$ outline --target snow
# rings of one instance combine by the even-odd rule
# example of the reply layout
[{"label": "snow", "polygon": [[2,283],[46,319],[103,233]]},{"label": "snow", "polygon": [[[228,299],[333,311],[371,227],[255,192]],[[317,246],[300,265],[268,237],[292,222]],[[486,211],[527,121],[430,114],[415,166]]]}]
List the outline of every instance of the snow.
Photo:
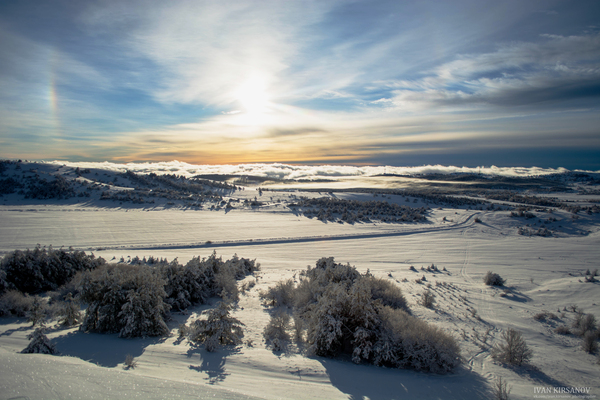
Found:
[{"label": "snow", "polygon": [[[490,399],[490,386],[501,376],[512,387],[510,399],[532,399],[538,387],[589,387],[591,396],[600,396],[599,367],[596,356],[583,352],[580,338],[554,333],[556,325],[570,325],[575,313],[567,309],[572,304],[600,319],[600,284],[584,282],[583,273],[600,267],[600,215],[580,214],[577,220],[563,210],[554,210],[553,237],[519,236],[516,229],[527,224],[536,229],[544,225],[537,219],[512,218],[509,211],[490,211],[432,206],[427,224],[338,224],[309,219],[272,204],[259,210],[235,209],[227,212],[202,209],[128,207],[66,202],[30,202],[24,205],[11,200],[0,206],[0,254],[41,245],[66,246],[89,251],[108,260],[140,256],[175,259],[183,263],[196,256],[207,257],[215,250],[226,259],[235,254],[258,261],[262,270],[255,275],[256,286],[244,293],[232,315],[244,324],[243,345],[223,347],[210,354],[201,346],[179,338],[176,330],[181,322],[189,325],[218,302],[189,308],[187,314],[173,314],[168,337],[125,339],[113,334],[84,333],[50,320],[47,336],[55,343],[60,355],[21,354],[34,328],[22,318],[0,318],[0,398],[99,398],[348,399]],[[322,257],[335,257],[335,262],[354,264],[361,273],[369,269],[374,276],[392,280],[401,287],[414,315],[451,333],[460,343],[464,363],[452,374],[440,375],[354,364],[350,361],[301,356],[293,351],[275,352],[264,342],[263,332],[271,317],[261,303],[258,292],[296,275]],[[489,350],[509,327],[520,331],[533,352],[532,366],[508,368],[492,360]],[[506,280],[505,288],[485,286],[481,278],[491,270]],[[417,303],[428,282],[437,300],[432,310]],[[544,310],[557,314],[558,320],[536,321],[532,316]],[[124,369],[126,354],[132,354],[138,366]],[[344,194],[345,198],[373,200],[372,195]],[[434,263],[440,272],[420,270]],[[566,194],[560,197],[577,201],[577,194]],[[419,285],[415,280],[424,276],[427,280]]]},{"label": "snow", "polygon": [[0,377],[0,391],[2,398],[59,399],[87,399],[91,400],[114,399],[206,399],[213,398],[233,400],[249,400],[256,398],[225,389],[206,385],[198,382],[159,378],[128,373],[117,368],[106,368],[87,362],[75,357],[64,356],[60,357],[41,354],[29,355],[21,355],[0,347]]}]

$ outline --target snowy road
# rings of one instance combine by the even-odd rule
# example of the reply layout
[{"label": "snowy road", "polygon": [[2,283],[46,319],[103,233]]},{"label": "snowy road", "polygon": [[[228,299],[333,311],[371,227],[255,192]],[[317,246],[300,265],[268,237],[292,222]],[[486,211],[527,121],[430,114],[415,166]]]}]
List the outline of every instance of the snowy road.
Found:
[{"label": "snowy road", "polygon": [[442,224],[427,223],[417,224],[386,224],[362,223],[352,224],[324,223],[320,221],[297,216],[290,212],[241,212],[225,214],[207,211],[161,211],[78,209],[68,210],[48,208],[44,209],[24,209],[0,210],[0,217],[4,223],[0,225],[0,254],[17,249],[33,248],[38,244],[57,247],[64,246],[87,251],[124,249],[131,250],[166,250],[284,244],[323,241],[349,240],[390,237],[454,230],[473,223],[473,217],[483,212],[465,211],[459,221]]}]

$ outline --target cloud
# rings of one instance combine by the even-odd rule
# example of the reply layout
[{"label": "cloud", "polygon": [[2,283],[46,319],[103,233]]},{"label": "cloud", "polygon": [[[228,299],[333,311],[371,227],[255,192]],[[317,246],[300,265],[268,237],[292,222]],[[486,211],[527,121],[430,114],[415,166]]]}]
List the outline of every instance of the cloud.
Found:
[{"label": "cloud", "polygon": [[594,34],[575,36],[544,35],[540,35],[542,41],[536,42],[520,42],[502,45],[496,52],[461,57],[436,69],[437,74],[440,78],[449,80],[466,79],[479,75],[505,73],[518,75],[520,71],[525,72],[532,70],[544,70],[560,64],[567,66],[590,61],[593,69],[597,69],[600,55],[600,34]]},{"label": "cloud", "polygon": [[[271,164],[205,165],[196,165],[178,161],[151,163],[147,162],[118,164],[106,162],[77,162],[53,161],[52,163],[74,167],[87,168],[100,168],[118,172],[124,172],[128,170],[138,173],[176,174],[189,177],[202,174],[216,174],[249,175],[283,179],[339,179],[379,175],[384,173],[410,176],[428,174],[474,173],[493,176],[521,177],[534,176],[540,176],[567,172],[570,170],[563,168],[513,167],[498,167],[494,166],[473,168],[437,165],[427,165],[415,167],[369,166],[360,167],[345,165],[321,165],[317,166],[305,165],[293,165],[277,163]],[[591,173],[600,173],[600,171],[581,171]]]},{"label": "cloud", "polygon": [[383,85],[391,89],[393,97],[377,99],[374,103],[409,109],[422,109],[433,106],[444,106],[497,105],[507,107],[532,106],[538,105],[563,107],[573,101],[600,96],[600,33],[577,36],[542,35],[542,42],[523,42],[503,45],[496,52],[473,55],[459,56],[456,60],[442,65],[429,72],[424,78],[410,81],[406,80],[383,82]]},{"label": "cloud", "polygon": [[268,137],[292,136],[305,135],[313,133],[326,133],[327,131],[323,129],[319,128],[309,127],[304,128],[288,129],[277,128],[268,129]]},{"label": "cloud", "polygon": [[[160,68],[159,81],[149,90],[156,100],[167,103],[200,104],[224,107],[235,106],[235,92],[252,74],[260,74],[267,82],[270,91],[276,94],[278,86],[286,83],[280,81],[280,74],[285,70],[302,45],[303,40],[299,31],[319,17],[324,7],[316,2],[284,2],[274,1],[246,2],[242,1],[204,2],[181,1],[165,3],[155,2],[152,7],[143,6],[143,2],[134,7],[139,14],[134,25],[121,42],[137,55],[148,59]],[[83,21],[96,29],[105,30],[113,21],[104,19],[104,5],[90,9]]]}]

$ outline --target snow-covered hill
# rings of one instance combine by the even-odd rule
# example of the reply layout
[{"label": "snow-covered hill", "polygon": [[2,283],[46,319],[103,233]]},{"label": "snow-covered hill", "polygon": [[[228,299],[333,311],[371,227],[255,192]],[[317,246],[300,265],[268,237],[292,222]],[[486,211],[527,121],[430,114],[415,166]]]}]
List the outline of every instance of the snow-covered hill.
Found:
[{"label": "snow-covered hill", "polygon": [[[541,388],[588,388],[591,396],[600,396],[598,357],[582,350],[580,336],[556,333],[557,326],[571,327],[579,311],[599,317],[600,282],[586,282],[586,272],[600,268],[600,216],[595,210],[594,184],[572,181],[570,192],[550,193],[528,189],[511,193],[533,199],[545,197],[558,198],[558,205],[537,205],[513,200],[469,196],[483,203],[450,205],[441,198],[383,192],[377,183],[367,191],[337,190],[323,186],[322,191],[301,191],[301,183],[230,184],[238,189],[205,185],[224,199],[239,198],[228,210],[219,200],[205,200],[201,207],[189,207],[184,199],[162,199],[152,204],[102,200],[98,192],[136,189],[136,184],[111,168],[76,172],[77,166],[23,165],[20,173],[12,163],[1,180],[35,169],[40,178],[59,173],[76,188],[76,193],[85,192],[85,185],[76,186],[74,182],[86,180],[103,188],[87,197],[28,199],[17,191],[0,197],[0,253],[42,245],[91,251],[109,262],[147,257],[176,259],[183,264],[196,256],[207,257],[214,251],[228,259],[234,254],[259,261],[262,270],[238,284],[247,286],[232,314],[245,324],[244,343],[211,352],[177,335],[179,324],[193,322],[204,311],[213,308],[217,300],[172,315],[168,337],[124,339],[115,334],[83,333],[76,328],[64,328],[51,319],[48,335],[61,355],[19,354],[28,345],[27,335],[34,331],[24,318],[0,317],[0,398],[220,398],[241,399],[248,398],[491,399],[491,388],[500,376],[512,387],[510,399],[545,398]],[[299,273],[322,257],[333,257],[401,287],[414,315],[454,335],[461,348],[463,363],[454,373],[442,375],[354,364],[350,360],[303,356],[292,346],[285,352],[272,352],[262,335],[271,313],[263,306],[258,293],[282,280],[299,279]],[[380,201],[426,209],[426,221],[405,223],[382,222],[379,218],[351,223],[307,218],[301,208],[288,205],[301,199],[344,199],[350,201]],[[533,354],[531,365],[511,368],[492,359],[490,350],[510,327],[521,332]],[[490,270],[507,280],[504,288],[485,286],[483,276]],[[422,293],[428,289],[435,295],[435,307],[431,309],[418,304]],[[123,365],[129,353],[138,365],[126,370]],[[261,206],[241,206],[256,197]],[[451,196],[465,197],[464,188],[458,193],[450,187]],[[536,235],[542,228],[552,232],[547,236]]]}]

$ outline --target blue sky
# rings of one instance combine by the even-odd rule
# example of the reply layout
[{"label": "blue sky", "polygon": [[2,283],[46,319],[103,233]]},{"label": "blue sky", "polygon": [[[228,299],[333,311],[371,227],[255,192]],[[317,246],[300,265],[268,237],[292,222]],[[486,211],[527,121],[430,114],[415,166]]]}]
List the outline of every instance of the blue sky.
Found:
[{"label": "blue sky", "polygon": [[179,160],[196,164],[264,162],[386,165],[528,166],[600,169],[600,2],[596,1],[292,1],[30,1],[4,0],[0,4],[0,157],[114,162]]}]

